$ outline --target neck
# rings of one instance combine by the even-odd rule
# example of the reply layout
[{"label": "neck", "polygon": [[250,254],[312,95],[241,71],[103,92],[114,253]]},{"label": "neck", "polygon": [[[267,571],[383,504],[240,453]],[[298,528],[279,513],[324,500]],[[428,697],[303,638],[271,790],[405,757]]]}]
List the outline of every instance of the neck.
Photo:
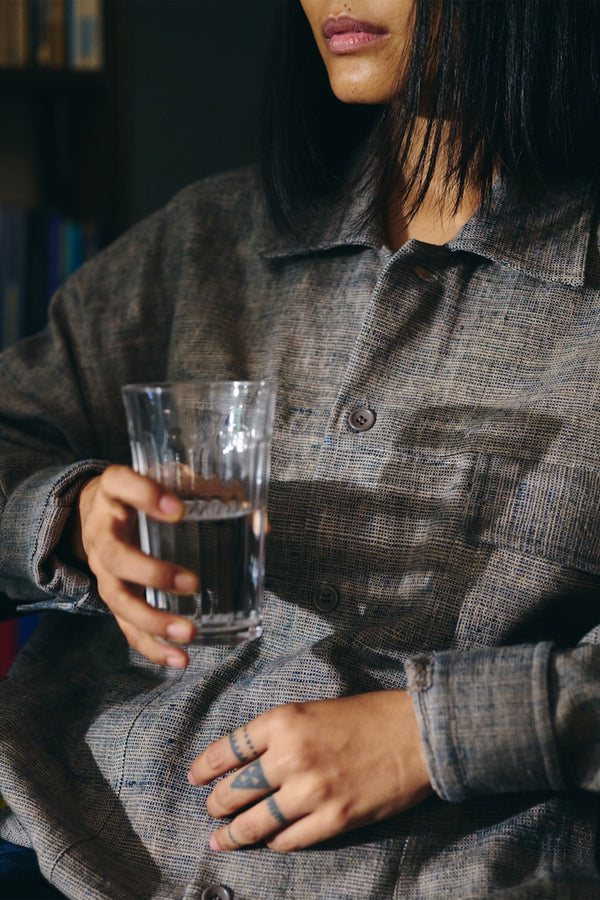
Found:
[{"label": "neck", "polygon": [[[385,219],[386,229],[389,245],[395,251],[410,239],[414,239],[436,245],[442,245],[456,235],[476,210],[480,202],[480,191],[472,184],[467,184],[458,203],[458,187],[454,188],[447,183],[446,175],[447,167],[447,156],[442,147],[435,165],[431,182],[424,199],[410,219],[405,215],[405,208],[411,203],[411,190],[406,191],[406,181],[401,177],[387,204]],[[412,150],[407,161],[406,171],[414,170],[420,149],[418,137],[411,146],[417,148]],[[425,121],[422,126],[423,135],[426,126]]]}]

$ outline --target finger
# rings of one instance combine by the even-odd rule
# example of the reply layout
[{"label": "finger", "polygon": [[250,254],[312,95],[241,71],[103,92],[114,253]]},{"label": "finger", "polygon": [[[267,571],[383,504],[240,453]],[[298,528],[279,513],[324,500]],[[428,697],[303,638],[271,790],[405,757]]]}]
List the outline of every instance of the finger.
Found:
[{"label": "finger", "polygon": [[304,809],[306,814],[302,816],[296,815],[289,825],[274,834],[267,842],[270,849],[279,852],[291,852],[323,842],[351,830],[372,824],[390,815],[389,809],[381,808],[370,808],[361,812],[347,799],[331,797],[330,802],[315,804],[310,794],[307,801],[302,799],[302,791],[291,784],[288,789],[282,788],[278,793],[282,798],[282,803],[287,810],[297,803],[299,809]]},{"label": "finger", "polygon": [[157,664],[177,668],[185,668],[189,663],[189,656],[184,650],[159,639],[154,638],[150,635],[140,631],[132,625],[116,616],[116,620],[124,634],[130,646]]},{"label": "finger", "polygon": [[267,736],[263,717],[259,716],[250,723],[223,737],[207,747],[205,751],[195,759],[190,768],[188,779],[192,784],[203,785],[211,782],[214,778],[246,763],[262,754],[267,746]]},{"label": "finger", "polygon": [[280,786],[278,779],[272,774],[266,774],[263,766],[264,756],[257,759],[235,772],[232,776],[217,783],[206,801],[206,808],[210,815],[216,818],[231,814],[271,792]]},{"label": "finger", "polygon": [[269,849],[278,852],[290,852],[311,846],[326,841],[351,828],[357,827],[368,822],[356,822],[346,828],[340,828],[338,819],[333,813],[320,810],[311,813],[290,823],[286,826],[268,836],[267,843]]},{"label": "finger", "polygon": [[182,501],[176,496],[148,477],[135,472],[127,466],[113,465],[104,471],[100,479],[100,488],[106,499],[113,502],[132,507],[148,514],[155,518],[171,521],[176,521],[184,515],[184,506]]},{"label": "finger", "polygon": [[[137,632],[156,638],[183,643],[190,643],[195,633],[195,624],[183,616],[176,616],[166,611],[155,609],[144,600],[140,589],[125,583],[106,573],[98,581],[98,588],[100,595],[115,616],[124,632],[123,623],[131,629],[131,633]],[[144,652],[137,644],[130,641],[131,645]]]},{"label": "finger", "polygon": [[372,812],[365,815],[348,817],[344,806],[336,803],[331,803],[313,810],[303,817],[298,817],[287,826],[268,839],[268,845],[270,849],[279,852],[290,852],[321,843],[348,831],[379,821],[382,817]]},{"label": "finger", "polygon": [[198,592],[199,586],[199,577],[194,573],[173,563],[150,556],[137,548],[108,534],[90,549],[88,556],[88,565],[97,575],[104,569],[113,576],[127,582],[168,592],[187,594]]},{"label": "finger", "polygon": [[279,790],[278,791],[238,816],[228,825],[214,832],[210,839],[210,847],[214,850],[234,850],[255,844],[290,826],[295,819],[284,812]]}]

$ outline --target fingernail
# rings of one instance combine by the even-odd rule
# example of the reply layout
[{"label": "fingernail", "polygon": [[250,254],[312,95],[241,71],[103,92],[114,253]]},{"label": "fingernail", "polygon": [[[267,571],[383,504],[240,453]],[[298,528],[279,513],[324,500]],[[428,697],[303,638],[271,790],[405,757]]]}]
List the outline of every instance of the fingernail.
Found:
[{"label": "fingernail", "polygon": [[[177,640],[185,641],[190,639],[190,626],[188,623],[180,622],[172,622],[167,627],[166,632],[168,637]],[[176,658],[179,658],[178,654]]]},{"label": "fingernail", "polygon": [[164,494],[159,498],[158,506],[161,511],[167,514],[174,514],[179,512],[181,507],[181,501],[175,496],[168,494]]},{"label": "fingernail", "polygon": [[173,584],[176,590],[193,593],[197,586],[197,577],[191,573],[179,572],[174,575]]},{"label": "fingernail", "polygon": [[186,668],[186,660],[178,655],[169,655],[166,659],[167,665],[171,667],[178,668]]},{"label": "fingernail", "polygon": [[191,769],[187,774],[187,779],[190,784],[190,785],[197,786],[197,783],[191,771]]},{"label": "fingernail", "polygon": [[210,836],[209,844],[210,848],[215,851],[220,851],[224,849],[219,845],[215,835],[214,834]]}]

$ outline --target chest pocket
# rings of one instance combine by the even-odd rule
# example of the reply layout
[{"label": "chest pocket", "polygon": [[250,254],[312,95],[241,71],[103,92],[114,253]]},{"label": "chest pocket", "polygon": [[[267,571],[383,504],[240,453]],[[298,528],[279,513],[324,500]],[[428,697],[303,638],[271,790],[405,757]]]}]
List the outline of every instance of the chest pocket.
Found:
[{"label": "chest pocket", "polygon": [[541,462],[531,462],[482,453],[476,462],[471,495],[466,509],[465,536],[470,543],[543,557],[553,562],[594,575],[600,574],[600,472],[583,466]]}]

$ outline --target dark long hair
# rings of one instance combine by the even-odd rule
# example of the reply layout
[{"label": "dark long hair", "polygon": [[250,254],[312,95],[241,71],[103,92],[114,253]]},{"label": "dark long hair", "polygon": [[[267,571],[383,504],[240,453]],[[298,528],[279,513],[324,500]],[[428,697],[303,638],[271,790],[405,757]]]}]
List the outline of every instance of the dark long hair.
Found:
[{"label": "dark long hair", "polygon": [[[365,147],[363,176],[369,172],[374,190],[368,218],[380,214],[402,171],[408,214],[412,216],[424,198],[448,128],[452,150],[447,159],[446,180],[455,192],[457,207],[467,183],[476,185],[485,203],[498,168],[515,183],[522,196],[530,201],[581,178],[598,178],[600,155],[600,6],[599,0],[416,0],[412,52],[398,80],[397,100],[384,106],[346,105],[335,99],[313,37],[298,0],[286,0],[281,5],[267,75],[261,141],[261,168],[267,202],[276,224],[295,234],[307,229],[325,200],[344,185],[359,146]],[[406,173],[411,138],[422,106],[426,80],[430,125],[425,146],[416,167]]]}]

